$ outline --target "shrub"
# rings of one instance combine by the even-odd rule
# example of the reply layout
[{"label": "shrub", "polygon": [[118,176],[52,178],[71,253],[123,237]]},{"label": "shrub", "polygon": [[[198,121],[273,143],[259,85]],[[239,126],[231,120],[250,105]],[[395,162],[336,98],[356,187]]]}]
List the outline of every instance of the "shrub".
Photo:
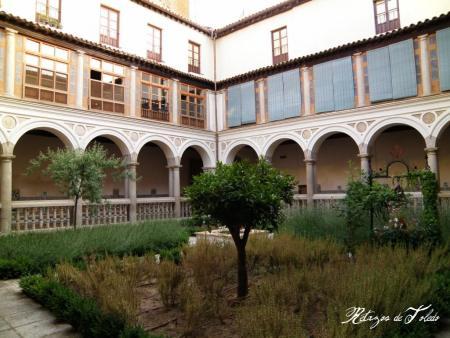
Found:
[{"label": "shrub", "polygon": [[37,233],[15,234],[0,237],[0,279],[15,278],[22,275],[45,272],[48,266],[53,266],[62,261],[79,261],[85,256],[94,255],[98,256],[111,255],[123,256],[128,254],[137,255],[144,255],[148,252],[170,251],[172,256],[178,255],[172,250],[176,250],[188,240],[188,232],[175,221],[145,222],[137,225],[116,225],[70,230]]},{"label": "shrub", "polygon": [[38,275],[21,278],[20,284],[25,294],[37,301],[54,313],[58,318],[69,323],[85,337],[123,337],[158,338],[155,336],[151,336],[145,333],[141,328],[130,326],[121,318],[118,316],[102,313],[95,301],[81,296],[72,290],[53,280]]},{"label": "shrub", "polygon": [[183,282],[184,276],[183,271],[181,268],[171,261],[164,261],[159,264],[157,275],[158,283],[157,282],[158,291],[161,297],[162,303],[168,308],[169,308],[175,305],[179,295],[179,285]]}]

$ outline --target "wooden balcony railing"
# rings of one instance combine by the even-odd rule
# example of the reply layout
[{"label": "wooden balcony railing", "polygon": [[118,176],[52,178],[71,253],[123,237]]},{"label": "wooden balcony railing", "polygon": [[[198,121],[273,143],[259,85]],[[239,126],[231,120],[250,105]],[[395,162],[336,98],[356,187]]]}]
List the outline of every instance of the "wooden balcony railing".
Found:
[{"label": "wooden balcony railing", "polygon": [[106,44],[107,44],[114,47],[119,47],[118,38],[112,38],[108,36],[102,35],[101,33],[100,38],[100,42]]},{"label": "wooden balcony railing", "polygon": [[168,103],[164,104],[164,108],[160,109],[161,104],[158,100],[158,102],[153,102],[150,100],[146,98],[142,98],[141,101],[141,117],[144,118],[152,119],[162,121],[170,121],[169,105]]}]

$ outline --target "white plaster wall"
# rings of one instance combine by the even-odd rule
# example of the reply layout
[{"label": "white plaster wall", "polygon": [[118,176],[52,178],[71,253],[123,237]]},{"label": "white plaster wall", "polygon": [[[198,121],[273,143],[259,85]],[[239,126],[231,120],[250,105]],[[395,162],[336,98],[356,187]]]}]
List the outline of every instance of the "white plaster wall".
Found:
[{"label": "white plaster wall", "polygon": [[159,147],[144,146],[140,152],[138,158],[137,174],[138,180],[136,183],[138,196],[151,194],[152,189],[155,189],[157,196],[165,195],[168,196],[169,192],[169,171],[167,168],[167,161],[163,152]]},{"label": "white plaster wall", "polygon": [[[207,35],[189,27],[128,0],[64,0],[61,5],[62,13],[61,17],[62,31],[95,42],[99,42],[100,10],[101,4],[120,11],[119,44],[120,49],[126,52],[138,55],[145,58],[147,47],[145,42],[147,25],[151,24],[162,29],[162,63],[168,66],[184,72],[188,72],[188,41],[191,40],[201,45],[201,77],[213,80],[213,46],[212,39]],[[36,0],[5,0],[2,9],[31,21],[35,20]]]},{"label": "white plaster wall", "polygon": [[[375,28],[373,0],[312,0],[289,11],[267,19],[218,39],[217,44],[217,80],[221,80],[272,64],[271,31],[287,25],[288,35],[288,50],[290,59],[307,55],[361,39],[375,36]],[[450,1],[436,0],[400,0],[400,22],[402,27],[450,11]]]},{"label": "white plaster wall", "polygon": [[276,148],[272,157],[272,165],[276,168],[287,174],[292,175],[295,179],[298,185],[306,185],[306,167],[304,161],[304,155],[302,149],[296,144],[291,143],[289,144],[281,144]]}]

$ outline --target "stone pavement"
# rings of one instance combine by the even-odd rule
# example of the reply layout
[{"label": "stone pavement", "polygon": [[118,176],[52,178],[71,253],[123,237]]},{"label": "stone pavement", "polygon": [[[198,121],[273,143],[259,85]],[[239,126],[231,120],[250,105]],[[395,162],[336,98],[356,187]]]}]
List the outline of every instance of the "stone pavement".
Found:
[{"label": "stone pavement", "polygon": [[69,338],[82,337],[75,332],[69,324],[61,323],[48,311],[22,293],[17,280],[10,280],[6,281],[0,281],[0,338],[14,338],[18,337],[29,338],[38,338],[42,337],[63,338],[67,337]]}]

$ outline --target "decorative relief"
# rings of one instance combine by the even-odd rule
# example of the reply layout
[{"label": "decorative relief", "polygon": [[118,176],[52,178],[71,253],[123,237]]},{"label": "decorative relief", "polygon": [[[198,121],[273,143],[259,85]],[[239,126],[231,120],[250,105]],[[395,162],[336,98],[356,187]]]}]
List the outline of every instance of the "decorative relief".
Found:
[{"label": "decorative relief", "polygon": [[85,127],[82,125],[76,125],[74,129],[75,133],[79,136],[80,136],[80,137],[85,135],[86,133],[86,127]]},{"label": "decorative relief", "polygon": [[183,141],[179,138],[176,138],[172,141],[174,141],[174,143],[177,148],[181,146],[182,142]]},{"label": "decorative relief", "polygon": [[209,144],[210,150],[211,148],[214,152],[215,150],[215,143],[211,142]]},{"label": "decorative relief", "polygon": [[304,130],[301,135],[303,139],[307,140],[311,138],[312,134],[311,130]]},{"label": "decorative relief", "polygon": [[131,132],[130,135],[130,137],[133,142],[134,143],[138,141],[139,140],[139,136],[137,132]]},{"label": "decorative relief", "polygon": [[364,133],[367,129],[368,128],[367,123],[363,122],[358,122],[360,123],[357,123],[355,127],[358,132],[360,133]]},{"label": "decorative relief", "polygon": [[221,142],[221,150],[224,151],[226,149],[228,144],[225,142]]},{"label": "decorative relief", "polygon": [[7,115],[2,118],[2,125],[5,129],[10,130],[15,128],[17,124],[17,122],[15,118],[11,116]]},{"label": "decorative relief", "polygon": [[436,116],[435,114],[431,112],[426,112],[428,113],[423,114],[422,119],[423,122],[427,124],[431,124],[436,120]]}]

